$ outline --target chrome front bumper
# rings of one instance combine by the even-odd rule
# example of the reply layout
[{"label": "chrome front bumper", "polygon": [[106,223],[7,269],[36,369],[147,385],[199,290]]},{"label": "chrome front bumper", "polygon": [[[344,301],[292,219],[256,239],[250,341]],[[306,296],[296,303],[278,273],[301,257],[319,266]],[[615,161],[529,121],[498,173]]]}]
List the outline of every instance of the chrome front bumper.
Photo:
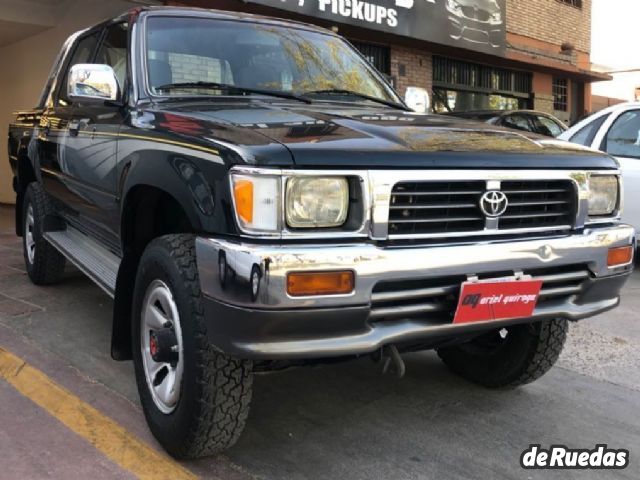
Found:
[{"label": "chrome front bumper", "polygon": [[[421,342],[430,339],[457,335],[524,321],[516,319],[469,325],[454,325],[431,319],[429,314],[379,321],[371,315],[372,296],[377,283],[403,280],[424,281],[448,277],[484,275],[490,273],[550,269],[560,270],[564,267],[583,265],[587,273],[584,283],[572,294],[545,302],[537,307],[534,315],[536,319],[563,317],[576,320],[594,315],[615,307],[619,301],[619,292],[632,269],[631,265],[609,268],[606,261],[609,248],[635,244],[635,230],[626,225],[587,229],[582,233],[562,237],[453,245],[383,248],[371,243],[270,245],[245,243],[202,237],[197,238],[196,249],[201,288],[207,301],[208,332],[211,340],[221,351],[243,357],[264,359],[328,357],[369,353],[388,343]],[[316,297],[291,297],[286,292],[286,277],[289,272],[311,272],[352,269],[357,280],[352,294]],[[259,271],[259,291],[252,295],[251,281]],[[220,269],[222,261],[227,267]]]}]

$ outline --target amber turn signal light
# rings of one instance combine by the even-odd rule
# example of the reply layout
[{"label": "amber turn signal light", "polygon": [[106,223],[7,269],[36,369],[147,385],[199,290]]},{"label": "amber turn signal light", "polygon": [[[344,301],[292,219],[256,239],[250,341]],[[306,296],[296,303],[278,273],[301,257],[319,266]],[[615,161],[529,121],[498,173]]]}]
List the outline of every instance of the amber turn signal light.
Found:
[{"label": "amber turn signal light", "polygon": [[623,247],[613,248],[609,249],[607,262],[609,267],[624,265],[631,263],[633,256],[634,251],[632,246],[627,246]]},{"label": "amber turn signal light", "polygon": [[327,295],[348,294],[352,292],[354,288],[354,273],[351,271],[340,271],[336,272],[311,272],[289,273],[287,277],[287,291],[290,296],[308,296]]},{"label": "amber turn signal light", "polygon": [[254,192],[253,183],[247,180],[241,180],[234,185],[233,192],[238,216],[247,223],[251,223],[253,220],[253,214]]}]

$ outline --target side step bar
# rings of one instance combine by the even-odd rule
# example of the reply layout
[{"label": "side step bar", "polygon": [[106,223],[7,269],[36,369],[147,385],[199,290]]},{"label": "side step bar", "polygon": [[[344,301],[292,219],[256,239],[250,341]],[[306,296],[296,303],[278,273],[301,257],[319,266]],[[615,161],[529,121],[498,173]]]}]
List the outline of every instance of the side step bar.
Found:
[{"label": "side step bar", "polygon": [[113,298],[115,294],[116,280],[120,262],[120,258],[98,243],[74,228],[67,226],[67,230],[46,232],[44,234],[45,239],[58,250],[73,264]]}]

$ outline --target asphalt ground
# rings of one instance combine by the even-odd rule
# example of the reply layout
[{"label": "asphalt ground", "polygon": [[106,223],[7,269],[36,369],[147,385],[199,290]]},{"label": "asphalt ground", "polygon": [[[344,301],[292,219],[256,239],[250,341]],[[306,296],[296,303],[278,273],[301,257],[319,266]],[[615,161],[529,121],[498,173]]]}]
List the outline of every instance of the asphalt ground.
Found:
[{"label": "asphalt ground", "polygon": [[[572,325],[567,345],[558,365],[537,383],[512,391],[491,391],[468,383],[451,374],[431,351],[406,356],[407,374],[403,380],[381,375],[379,366],[366,359],[338,365],[296,369],[255,377],[252,408],[247,427],[238,444],[223,455],[197,461],[178,463],[164,454],[147,429],[137,396],[131,362],[115,363],[109,356],[112,300],[72,267],[61,284],[49,287],[32,286],[25,274],[20,241],[13,233],[13,211],[0,206],[0,480],[53,478],[78,479],[142,478],[301,479],[565,479],[640,478],[640,272],[635,273],[625,289],[622,307],[602,316]],[[531,444],[563,444],[573,448],[593,448],[597,443],[630,450],[630,466],[619,471],[524,471],[519,465],[521,453]]]}]

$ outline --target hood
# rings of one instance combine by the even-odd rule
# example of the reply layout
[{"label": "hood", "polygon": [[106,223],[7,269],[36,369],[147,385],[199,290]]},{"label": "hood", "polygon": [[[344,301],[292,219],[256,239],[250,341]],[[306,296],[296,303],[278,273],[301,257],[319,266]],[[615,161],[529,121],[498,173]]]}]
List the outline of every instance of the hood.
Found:
[{"label": "hood", "polygon": [[222,146],[235,147],[248,164],[293,164],[306,167],[443,168],[617,168],[617,163],[611,157],[564,142],[449,116],[417,114],[383,108],[362,108],[333,104],[318,103],[310,105],[288,103],[246,102],[242,103],[176,103],[160,106],[162,116],[172,117],[174,125],[190,125],[191,133]]}]

